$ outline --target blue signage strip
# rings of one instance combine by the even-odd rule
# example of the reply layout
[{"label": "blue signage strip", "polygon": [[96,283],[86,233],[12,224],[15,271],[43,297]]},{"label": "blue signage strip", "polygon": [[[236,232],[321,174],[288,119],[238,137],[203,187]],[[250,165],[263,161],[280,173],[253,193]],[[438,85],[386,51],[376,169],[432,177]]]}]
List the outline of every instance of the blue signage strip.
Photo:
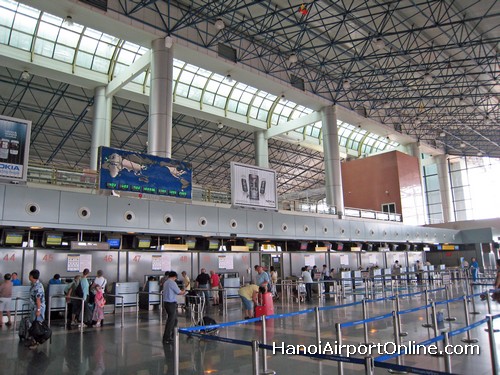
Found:
[{"label": "blue signage strip", "polygon": [[110,190],[127,192],[139,195],[145,194],[175,198],[180,199],[192,199],[192,164],[156,156],[106,147],[100,147],[99,189]]}]

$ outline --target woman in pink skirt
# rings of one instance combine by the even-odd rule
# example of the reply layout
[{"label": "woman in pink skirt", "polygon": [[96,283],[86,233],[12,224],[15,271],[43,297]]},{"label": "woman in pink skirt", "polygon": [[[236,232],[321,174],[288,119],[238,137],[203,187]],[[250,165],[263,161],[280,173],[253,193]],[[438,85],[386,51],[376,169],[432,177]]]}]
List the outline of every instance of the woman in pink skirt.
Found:
[{"label": "woman in pink skirt", "polygon": [[102,288],[98,285],[95,288],[95,293],[94,308],[92,320],[93,321],[93,325],[100,325],[102,328],[104,316],[104,306],[106,302],[104,297]]}]

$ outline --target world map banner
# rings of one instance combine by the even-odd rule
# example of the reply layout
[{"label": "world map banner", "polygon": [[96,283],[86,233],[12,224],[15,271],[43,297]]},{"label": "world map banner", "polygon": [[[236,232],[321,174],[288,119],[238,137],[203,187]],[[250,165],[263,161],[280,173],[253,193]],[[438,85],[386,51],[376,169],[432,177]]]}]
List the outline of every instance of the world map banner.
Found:
[{"label": "world map banner", "polygon": [[144,194],[174,198],[185,199],[192,199],[192,168],[191,164],[162,157],[107,147],[101,146],[99,152],[100,152],[99,163],[99,188],[105,190],[109,190],[135,193],[140,196]]}]

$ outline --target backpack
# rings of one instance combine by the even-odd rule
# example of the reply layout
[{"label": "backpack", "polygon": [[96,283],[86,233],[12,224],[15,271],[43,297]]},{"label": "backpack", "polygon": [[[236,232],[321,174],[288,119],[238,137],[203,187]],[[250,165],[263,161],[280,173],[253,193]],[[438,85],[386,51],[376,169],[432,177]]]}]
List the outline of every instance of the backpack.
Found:
[{"label": "backpack", "polygon": [[80,282],[74,291],[74,296],[76,297],[83,298],[84,295],[82,285],[81,287],[81,282]]},{"label": "backpack", "polygon": [[31,322],[29,317],[25,317],[20,321],[18,333],[20,340],[28,340],[30,337],[29,331],[31,326]]}]

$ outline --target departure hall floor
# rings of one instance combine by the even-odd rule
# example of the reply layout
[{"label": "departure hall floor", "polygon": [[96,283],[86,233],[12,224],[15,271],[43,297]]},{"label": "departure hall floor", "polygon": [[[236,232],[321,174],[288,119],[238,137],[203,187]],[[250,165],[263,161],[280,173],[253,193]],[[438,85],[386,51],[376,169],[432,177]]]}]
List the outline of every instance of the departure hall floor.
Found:
[{"label": "departure hall floor", "polygon": [[[20,375],[25,374],[122,374],[126,375],[173,374],[174,345],[162,343],[163,327],[160,323],[158,310],[141,312],[137,322],[135,312],[126,312],[123,329],[120,324],[120,313],[106,315],[104,328],[85,328],[82,334],[77,328],[67,331],[62,320],[52,320],[53,336],[51,342],[44,344],[33,350],[25,347],[11,327],[0,327],[0,374]],[[196,338],[180,334],[180,374],[252,374],[252,352],[249,346]],[[283,317],[267,321],[267,340],[270,345],[314,345],[316,341],[315,312]],[[328,360],[320,360],[292,354],[274,354],[267,352],[267,369],[272,369],[278,374],[338,374],[338,363]],[[488,334],[485,330],[486,323],[470,331],[470,337],[478,339],[480,355],[451,355],[451,373],[480,375],[493,373]],[[347,307],[319,311],[322,346],[329,342],[333,349],[336,340],[334,324],[363,319],[361,303]],[[401,315],[401,331],[409,334],[401,338],[403,345],[411,340],[418,343],[434,337],[434,329],[421,327],[426,321],[425,309]],[[332,297],[322,301],[315,298],[313,303],[299,304],[282,300],[275,303],[275,313],[284,314],[310,308],[352,303],[363,299],[363,295],[352,295],[336,303]],[[222,327],[217,336],[247,341],[262,339],[261,321]],[[369,341],[375,343],[394,342],[392,317],[368,323]],[[401,363],[407,366],[445,372],[444,358],[421,354],[404,356]],[[220,306],[209,306],[207,314],[219,323],[242,320],[241,304],[237,298],[228,302],[227,314],[223,314]],[[466,326],[463,300],[450,303],[451,316],[457,317],[456,321],[438,323],[439,331],[444,330],[452,331]],[[342,328],[343,343],[357,345],[365,340],[363,324]],[[393,301],[387,300],[367,303],[369,317],[387,314],[393,310]],[[425,305],[424,293],[400,298],[400,311]],[[479,314],[469,314],[471,324],[484,318],[487,313],[487,303],[475,297],[475,307]],[[344,374],[365,374],[364,365],[344,363]],[[179,327],[191,326],[191,318],[179,309]],[[449,343],[463,347],[464,333],[451,338]],[[444,291],[429,293],[429,298],[435,301],[445,300]],[[491,306],[493,315],[500,313],[500,305],[492,301]],[[459,297],[461,291],[460,287],[452,286],[453,298]],[[500,333],[496,333],[496,352],[500,354]],[[447,316],[446,304],[438,306],[437,310]],[[387,374],[387,369],[375,368],[375,374]],[[494,319],[495,328],[500,328],[500,319]],[[409,293],[417,292],[418,288],[411,288]],[[396,359],[390,359],[386,363],[396,363]],[[468,307],[472,311],[474,306],[469,302]],[[383,298],[382,293],[375,298]],[[406,289],[399,294],[408,293]],[[383,353],[374,353],[375,357]]]}]

